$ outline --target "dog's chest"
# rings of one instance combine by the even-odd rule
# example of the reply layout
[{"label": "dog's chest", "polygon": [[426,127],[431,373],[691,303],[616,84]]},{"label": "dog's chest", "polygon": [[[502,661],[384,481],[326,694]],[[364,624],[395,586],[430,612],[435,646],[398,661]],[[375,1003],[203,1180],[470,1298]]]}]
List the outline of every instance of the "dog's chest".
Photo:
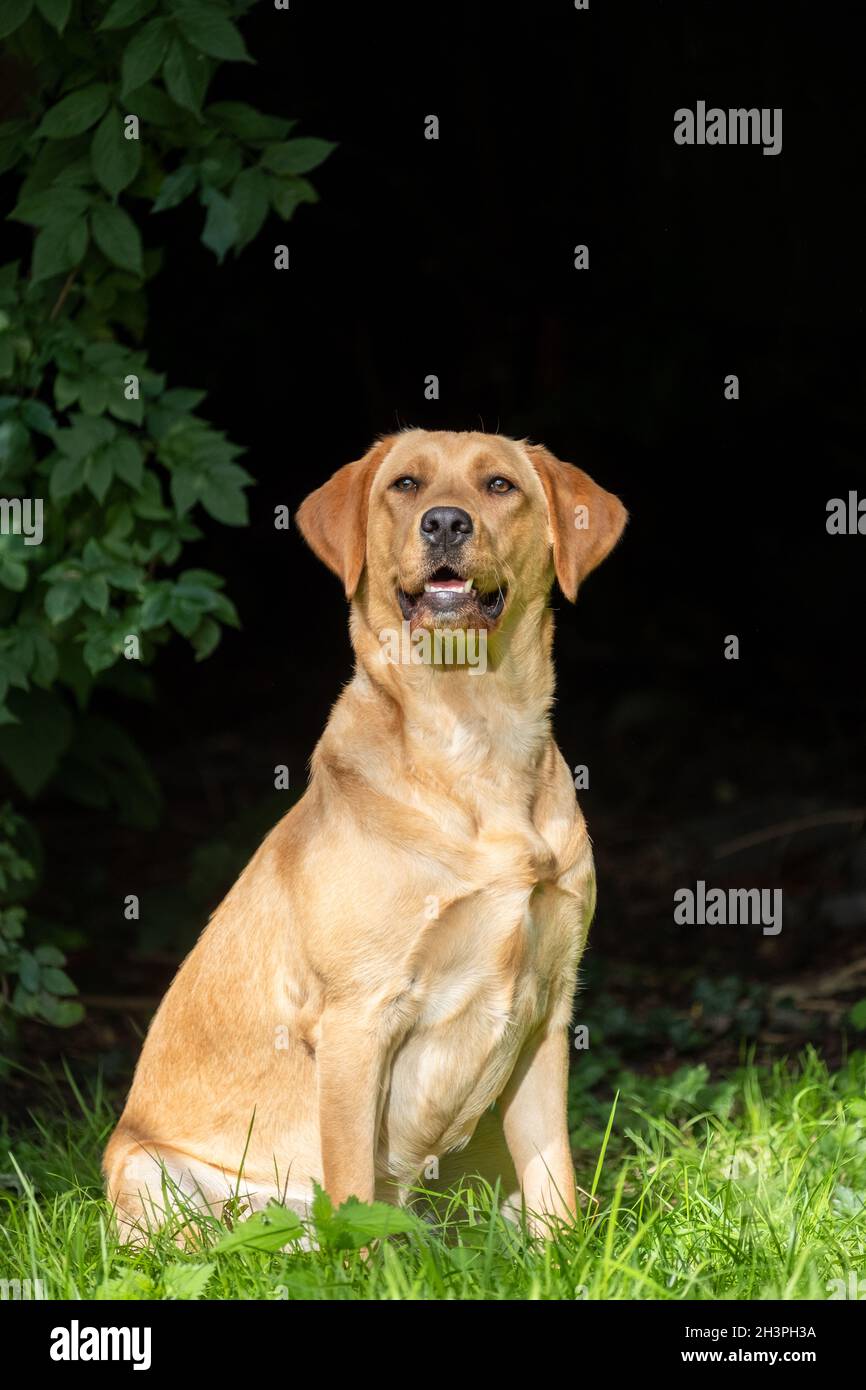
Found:
[{"label": "dog's chest", "polygon": [[504,1090],[523,1044],[569,988],[581,924],[576,901],[553,887],[521,887],[500,882],[449,905],[430,925],[406,1002],[408,1028],[393,1063],[388,1105],[388,1169],[393,1173],[406,1173],[427,1157],[458,1148],[469,1138],[481,1114]]},{"label": "dog's chest", "polygon": [[470,1022],[481,1028],[488,1017],[496,1027],[516,1024],[518,1014],[534,1011],[535,1004],[542,1003],[546,982],[556,965],[558,944],[548,930],[541,889],[510,889],[500,886],[480,891],[447,906],[429,930],[416,979],[416,1030],[436,1032]]}]

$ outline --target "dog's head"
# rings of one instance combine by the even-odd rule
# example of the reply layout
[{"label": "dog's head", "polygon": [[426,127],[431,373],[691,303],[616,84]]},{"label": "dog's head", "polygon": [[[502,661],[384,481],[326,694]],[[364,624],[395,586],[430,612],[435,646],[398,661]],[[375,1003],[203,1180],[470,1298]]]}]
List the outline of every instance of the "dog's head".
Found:
[{"label": "dog's head", "polygon": [[498,629],[511,610],[523,609],[531,598],[546,594],[555,575],[566,597],[574,601],[580,583],[605,557],[620,537],[628,515],[621,502],[578,468],[557,459],[543,447],[483,433],[412,430],[382,439],[362,458],[339,469],[329,481],[306,498],[296,515],[301,532],[316,554],[342,579],[348,598],[354,598],[363,577],[379,618],[387,612],[417,628]]}]

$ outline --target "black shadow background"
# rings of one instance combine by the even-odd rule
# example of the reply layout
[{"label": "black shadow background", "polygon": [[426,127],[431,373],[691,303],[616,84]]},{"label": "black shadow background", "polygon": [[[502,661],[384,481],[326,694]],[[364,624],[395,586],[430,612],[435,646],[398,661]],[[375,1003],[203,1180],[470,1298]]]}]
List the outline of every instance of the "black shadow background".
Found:
[{"label": "black shadow background", "polygon": [[[313,177],[322,199],[285,226],[271,219],[251,249],[220,268],[198,242],[202,210],[182,207],[153,231],[170,249],[153,290],[150,359],[174,384],[207,386],[206,414],[249,448],[245,462],[256,478],[249,530],[217,527],[183,560],[224,572],[244,624],[198,667],[179,639],[157,662],[158,701],[150,707],[104,704],[141,741],[167,796],[163,826],[150,835],[53,809],[47,829],[49,862],[58,869],[42,905],[63,918],[84,911],[97,940],[71,966],[97,1004],[79,1034],[123,1072],[128,1016],[139,1024],[261,833],[288,804],[273,792],[273,766],[286,762],[300,792],[311,751],[351,665],[342,592],[297,535],[274,530],[273,507],[291,506],[378,435],[404,425],[485,429],[538,439],[621,495],[633,516],[624,541],[571,607],[557,595],[558,740],[569,764],[588,763],[592,782],[581,798],[598,852],[599,906],[587,967],[590,984],[638,1018],[672,1007],[685,1025],[660,1028],[637,1062],[662,1067],[689,1050],[689,1019],[703,1030],[705,1056],[731,1060],[741,1046],[743,1001],[763,990],[751,1031],[762,1055],[814,1038],[838,1054],[844,990],[836,1013],[779,1012],[779,990],[805,989],[861,956],[866,907],[861,676],[866,538],[827,536],[826,501],[866,485],[862,457],[864,139],[861,60],[842,7],[653,3],[574,10],[571,4],[341,7],[295,1],[287,14],[261,3],[243,25],[257,67],[229,67],[212,93],[301,118],[297,132],[333,138],[340,147]],[[782,886],[786,926],[776,939],[751,928],[682,928],[672,922],[672,892],[700,878],[719,886]],[[710,105],[783,107],[783,153],[766,158],[758,148],[680,148],[673,143],[673,112],[702,98]],[[120,904],[126,892],[142,895],[142,923],[125,923]],[[273,271],[273,245],[288,242],[292,270]],[[590,271],[573,269],[575,244],[589,244]],[[441,400],[424,401],[426,374],[440,376]],[[723,659],[725,635],[740,636],[740,661]],[[740,376],[740,401],[723,399],[728,372]],[[428,113],[441,121],[438,143],[422,138]]]}]

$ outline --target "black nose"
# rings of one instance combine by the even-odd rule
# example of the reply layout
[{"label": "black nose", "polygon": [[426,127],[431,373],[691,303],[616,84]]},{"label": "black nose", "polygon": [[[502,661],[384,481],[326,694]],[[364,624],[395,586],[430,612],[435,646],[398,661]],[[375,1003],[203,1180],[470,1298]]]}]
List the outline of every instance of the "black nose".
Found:
[{"label": "black nose", "polygon": [[456,548],[464,543],[473,533],[473,523],[468,513],[460,508],[443,506],[428,509],[421,518],[420,529],[422,537],[432,545],[441,547],[443,550]]}]

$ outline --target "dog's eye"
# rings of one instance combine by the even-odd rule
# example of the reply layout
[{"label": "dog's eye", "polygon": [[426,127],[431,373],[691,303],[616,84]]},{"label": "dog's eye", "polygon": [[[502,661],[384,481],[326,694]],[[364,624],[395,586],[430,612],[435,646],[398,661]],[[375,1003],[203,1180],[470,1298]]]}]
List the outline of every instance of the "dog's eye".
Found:
[{"label": "dog's eye", "polygon": [[495,476],[489,480],[487,486],[489,491],[493,493],[502,494],[515,490],[514,485],[502,476]]},{"label": "dog's eye", "polygon": [[416,489],[418,485],[417,480],[410,476],[406,475],[395,480],[391,485],[392,489],[402,492],[406,492]]}]

